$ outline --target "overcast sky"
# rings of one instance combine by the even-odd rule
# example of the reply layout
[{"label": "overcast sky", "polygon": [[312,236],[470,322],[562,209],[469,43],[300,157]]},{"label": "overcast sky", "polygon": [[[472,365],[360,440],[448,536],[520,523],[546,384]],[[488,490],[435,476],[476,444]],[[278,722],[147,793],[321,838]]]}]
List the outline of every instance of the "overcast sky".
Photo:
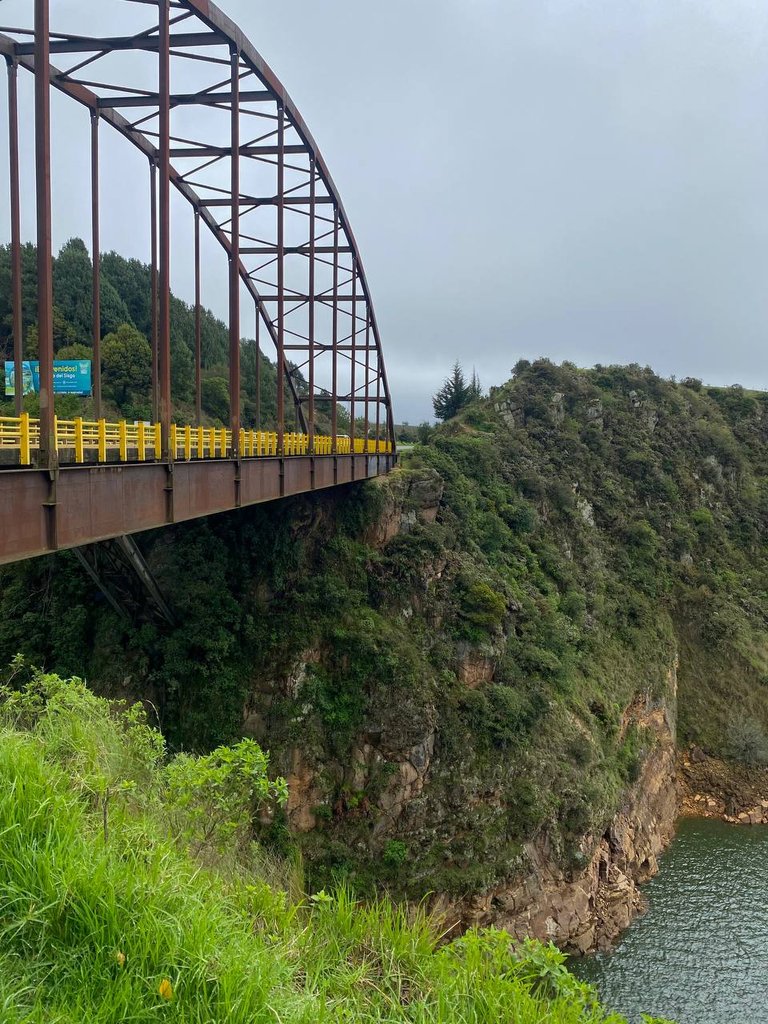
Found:
[{"label": "overcast sky", "polygon": [[[383,336],[397,418],[415,422],[432,415],[430,397],[457,357],[487,385],[504,382],[517,358],[544,355],[583,364],[637,361],[662,373],[768,388],[768,6],[761,0],[340,0],[218,0],[281,77],[309,125],[337,182],[361,248]],[[129,167],[114,156],[115,201],[105,219],[104,247],[146,258],[146,237],[131,214]],[[65,194],[55,191],[56,242],[88,230],[86,191],[72,186],[79,173],[72,163]],[[51,0],[58,28],[64,14],[93,14],[93,0]],[[54,104],[61,161],[73,131],[61,99]],[[224,273],[204,297],[221,315],[227,307]],[[174,267],[174,286],[191,299],[188,267]],[[0,15],[25,9],[30,20],[31,0],[1,0]],[[32,237],[35,217],[25,209],[25,232]]]}]

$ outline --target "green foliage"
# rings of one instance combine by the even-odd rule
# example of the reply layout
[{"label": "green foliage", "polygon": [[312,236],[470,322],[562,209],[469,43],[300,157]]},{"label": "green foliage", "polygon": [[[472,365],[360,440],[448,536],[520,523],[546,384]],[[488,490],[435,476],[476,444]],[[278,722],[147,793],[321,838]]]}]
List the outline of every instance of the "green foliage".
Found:
[{"label": "green foliage", "polygon": [[[201,798],[203,777],[213,771],[217,799],[228,805],[227,786],[232,782],[236,807],[242,795],[241,769],[263,789],[262,763],[253,748],[217,753],[217,764],[205,760],[201,774],[177,790],[158,758],[163,742],[150,736],[136,711],[125,718],[114,706],[89,694],[82,685],[31,672],[18,661],[12,672],[17,689],[4,691],[0,708],[0,1002],[4,1021],[43,1024],[52,1021],[98,1024],[128,1020],[148,1024],[161,1018],[191,1024],[241,1024],[278,1019],[286,1024],[385,1024],[492,1024],[505,1019],[527,1024],[627,1024],[615,1015],[606,1016],[592,991],[568,975],[558,954],[533,942],[514,948],[508,935],[491,931],[467,933],[457,944],[441,945],[440,929],[421,910],[411,911],[381,899],[363,905],[346,888],[322,889],[306,900],[300,890],[294,862],[274,862],[253,848],[244,860],[236,832],[221,838],[222,856],[207,865],[176,826],[178,813]],[[82,777],[92,778],[116,766],[145,772],[141,786],[115,793],[108,837],[104,832],[102,811],[82,785]],[[185,780],[191,774],[186,760],[179,771]],[[83,749],[74,754],[74,728]],[[241,765],[224,780],[225,766]],[[74,755],[81,770],[72,773]]]},{"label": "green foliage", "polygon": [[454,418],[479,392],[479,384],[473,376],[473,384],[467,385],[460,363],[457,360],[450,375],[433,398],[433,406],[436,417],[444,421]]},{"label": "green foliage", "polygon": [[[152,334],[151,311],[151,267],[112,252],[101,255],[101,334],[103,344],[119,334],[122,344],[105,348],[105,412],[109,417],[149,418],[150,400],[146,350],[135,340],[140,336],[148,347]],[[63,245],[53,264],[54,301],[53,334],[56,358],[92,358],[92,310],[92,262],[84,241],[74,237]],[[204,416],[212,423],[227,424],[229,417],[228,369],[229,335],[227,326],[207,309],[201,311],[203,388],[202,403]],[[170,308],[171,388],[176,420],[190,422],[194,414],[194,371],[195,313],[193,308],[172,294]],[[38,357],[36,274],[36,251],[33,245],[22,246],[22,314],[25,342],[25,359]],[[256,426],[257,349],[252,339],[241,340],[241,404],[243,425]],[[11,262],[9,246],[0,246],[0,357],[12,358]],[[258,356],[260,383],[260,428],[274,429],[277,404],[276,367],[262,354]],[[56,403],[60,416],[93,415],[92,402],[58,395]],[[299,393],[307,386],[301,373],[296,369],[293,375]],[[36,397],[30,395],[25,404],[29,412],[37,414]],[[328,430],[325,413],[316,416],[318,430]],[[0,394],[0,413],[10,411],[13,405],[3,402]],[[285,384],[287,408],[293,404]],[[128,337],[126,328],[136,332]]]},{"label": "green foliage", "polygon": [[383,853],[383,859],[386,864],[393,868],[398,868],[403,864],[407,857],[408,851],[406,844],[398,840],[388,840]]},{"label": "green foliage", "polygon": [[221,850],[235,841],[236,845],[243,845],[249,840],[255,817],[261,806],[273,800],[282,805],[288,800],[285,780],[271,782],[268,776],[269,758],[253,740],[245,739],[232,747],[219,747],[209,755],[200,757],[178,754],[166,769],[169,799],[180,814],[175,833],[196,851],[208,848]]},{"label": "green foliage", "polygon": [[229,400],[229,388],[228,381],[222,377],[216,376],[214,377],[205,377],[201,383],[201,392],[203,405],[207,413],[222,424],[228,422],[230,405]]},{"label": "green foliage", "polygon": [[506,602],[503,596],[492,589],[490,585],[482,580],[462,581],[460,593],[461,609],[461,615],[471,626],[486,630],[492,631],[500,627],[506,612]]},{"label": "green foliage", "polygon": [[105,397],[115,402],[119,407],[134,409],[147,406],[151,382],[151,363],[152,357],[150,345],[137,329],[127,324],[122,324],[115,333],[110,334],[105,337],[102,344],[103,386]]},{"label": "green foliage", "polygon": [[758,764],[762,765],[768,763],[768,735],[759,722],[742,711],[733,713],[730,719],[726,741],[728,754],[735,760],[749,764]]},{"label": "green foliage", "polygon": [[[93,330],[92,295],[92,263],[87,248],[80,238],[72,238],[62,247],[54,262],[53,282],[54,286],[54,300],[65,320],[73,326],[77,342],[82,343],[92,338]],[[101,332],[102,336],[118,331],[121,324],[131,323],[131,315],[108,276],[101,282]]]},{"label": "green foliage", "polygon": [[[768,648],[765,641],[768,509],[767,404],[758,394],[717,394],[661,380],[644,367],[599,367],[590,371],[539,360],[517,365],[514,379],[439,427],[387,479],[174,527],[139,540],[154,573],[178,615],[173,629],[150,620],[118,621],[68,554],[0,570],[0,656],[22,651],[58,671],[79,674],[102,692],[151,697],[171,748],[205,752],[238,741],[244,731],[268,739],[273,764],[287,773],[298,748],[319,826],[300,839],[311,884],[329,889],[340,874],[368,893],[380,879],[396,894],[419,898],[427,888],[468,894],[524,871],[524,845],[545,838],[565,869],[575,867],[585,833],[601,835],[652,748],[652,738],[626,724],[627,708],[670,700],[669,674],[679,653],[679,737],[727,755],[733,707],[768,733]],[[390,838],[408,845],[408,857],[395,871],[381,857]],[[401,815],[398,800],[415,769],[425,784],[411,788]],[[285,821],[277,815],[273,842],[285,849]],[[206,367],[206,379],[226,378],[225,362]],[[747,733],[746,752],[760,752],[760,743]]]}]

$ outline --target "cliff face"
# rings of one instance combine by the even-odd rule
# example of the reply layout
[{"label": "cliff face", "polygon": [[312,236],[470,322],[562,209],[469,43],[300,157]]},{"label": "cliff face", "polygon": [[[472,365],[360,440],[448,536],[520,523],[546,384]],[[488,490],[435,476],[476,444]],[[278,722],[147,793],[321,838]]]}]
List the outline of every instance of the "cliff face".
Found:
[{"label": "cliff face", "polygon": [[[660,700],[645,693],[635,697],[621,717],[619,742],[633,732],[645,738],[635,780],[621,795],[621,805],[601,832],[587,832],[576,840],[575,865],[566,866],[546,830],[519,847],[509,877],[466,898],[447,892],[432,893],[431,904],[447,935],[474,926],[496,926],[521,939],[529,935],[581,954],[610,947],[644,905],[639,886],[658,871],[658,858],[671,840],[677,815],[676,763],[677,659],[673,659]],[[410,837],[441,826],[446,847],[460,839],[447,816],[438,822],[432,816],[440,803],[431,791],[453,766],[442,764],[439,703],[420,708],[411,719],[410,710],[398,704],[389,722],[380,713],[377,727],[356,735],[344,764],[325,756],[312,758],[304,741],[283,752],[282,765],[289,783],[288,822],[294,834],[333,830],[342,835],[364,824],[369,834],[359,847],[368,851],[393,834]],[[368,539],[382,546],[420,522],[434,522],[443,490],[439,476],[428,472],[394,480],[379,518],[368,531]],[[494,657],[467,648],[460,651],[456,667],[456,680],[472,691],[493,684]],[[320,651],[308,651],[283,683],[287,695],[297,694],[308,671],[322,659]],[[477,807],[503,809],[502,792],[488,792],[474,785],[469,800]],[[266,718],[247,713],[245,731],[258,722],[254,735],[265,745],[271,742]],[[443,561],[434,567],[434,579],[447,567]],[[260,702],[259,690],[252,692],[250,707]],[[356,801],[350,794],[369,794]],[[384,770],[385,783],[375,785]]]},{"label": "cliff face", "polygon": [[627,720],[646,728],[653,745],[642,765],[637,781],[628,789],[621,806],[601,836],[584,835],[580,849],[588,864],[580,871],[567,875],[558,865],[546,838],[527,843],[524,849],[528,872],[467,902],[453,903],[442,901],[448,920],[453,915],[457,927],[495,925],[522,939],[529,935],[553,943],[570,952],[582,954],[611,947],[644,905],[639,886],[658,872],[658,858],[671,840],[678,811],[675,778],[674,698],[676,694],[676,666],[670,672],[670,702],[656,706],[645,700],[631,707]]},{"label": "cliff face", "polygon": [[437,892],[452,923],[494,922],[584,950],[609,939],[638,905],[636,883],[652,871],[673,819],[671,755],[677,681],[671,670],[679,654],[678,721],[682,739],[723,755],[747,739],[757,751],[768,727],[768,599],[768,406],[764,397],[665,382],[639,367],[581,370],[542,362],[518,368],[513,380],[439,430],[384,481],[218,517],[141,538],[147,557],[177,616],[177,625],[117,621],[68,555],[0,571],[0,652],[7,661],[18,651],[65,675],[80,674],[112,696],[149,697],[172,744],[201,750],[249,733],[271,751],[273,768],[290,779],[288,814],[270,822],[263,839],[280,849],[299,841],[314,886],[343,876],[362,894],[381,886],[406,899]]}]

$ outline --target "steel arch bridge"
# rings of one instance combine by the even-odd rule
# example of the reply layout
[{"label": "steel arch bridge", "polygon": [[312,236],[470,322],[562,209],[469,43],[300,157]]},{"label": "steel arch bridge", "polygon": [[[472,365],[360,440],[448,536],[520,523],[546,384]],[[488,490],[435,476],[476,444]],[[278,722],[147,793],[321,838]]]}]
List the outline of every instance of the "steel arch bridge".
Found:
[{"label": "steel arch bridge", "polygon": [[[0,49],[8,66],[9,160],[14,376],[21,382],[25,326],[22,322],[21,176],[19,166],[19,72],[34,76],[34,110],[40,414],[36,421],[23,414],[21,388],[16,386],[16,416],[0,420],[0,563],[388,472],[396,460],[393,416],[379,330],[358,247],[335,184],[311,134],[283,85],[239,28],[209,0],[103,0],[93,12],[93,24],[114,25],[116,11],[131,24],[123,34],[83,35],[51,30],[49,0],[34,0],[34,24],[22,27],[0,26]],[[101,416],[100,146],[106,129],[112,129],[146,159],[146,212],[151,237],[152,423],[107,423]],[[51,173],[51,87],[78,103],[90,121],[90,187],[92,267],[93,422],[58,420],[54,407]],[[185,199],[194,231],[194,251],[172,258],[189,262],[195,290],[195,423],[175,423],[171,382],[171,202],[174,191]],[[202,291],[205,268],[200,232],[208,232],[227,260],[230,418],[228,429],[202,427]],[[241,325],[246,307],[256,316],[256,422],[241,422]],[[259,352],[273,350],[277,369],[276,422],[263,427],[260,409]],[[348,433],[339,433],[339,407],[348,412]],[[318,414],[329,424],[322,435],[316,427]]]}]

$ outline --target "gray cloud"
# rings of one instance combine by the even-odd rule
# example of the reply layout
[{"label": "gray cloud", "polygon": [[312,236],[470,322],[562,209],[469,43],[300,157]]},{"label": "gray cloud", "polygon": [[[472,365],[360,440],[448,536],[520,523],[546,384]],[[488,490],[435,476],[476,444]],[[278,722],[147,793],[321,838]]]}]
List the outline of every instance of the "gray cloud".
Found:
[{"label": "gray cloud", "polygon": [[[485,384],[503,381],[516,359],[544,354],[581,363],[633,361],[650,364],[663,374],[696,375],[710,382],[768,387],[768,358],[765,351],[768,214],[764,200],[768,170],[766,123],[768,11],[756,0],[396,0],[379,5],[350,0],[284,0],[280,5],[247,0],[220,0],[283,80],[312,129],[339,186],[361,247],[381,324],[398,417],[415,421],[431,415],[430,396],[456,357],[478,369]],[[147,232],[131,217],[132,204],[144,199],[141,172],[119,148],[109,155],[114,204],[105,224],[105,245],[145,257]],[[86,201],[75,186],[87,165],[65,149],[76,128],[86,140],[86,123],[58,104],[57,147],[66,184],[56,194],[56,240],[87,231]],[[92,16],[92,0],[56,0],[56,22]],[[223,313],[226,293],[223,270],[209,285],[206,301]],[[188,297],[191,284],[186,266],[176,263],[174,285]],[[3,0],[2,16],[29,8],[24,0]],[[28,206],[24,229],[31,235],[35,222]]]}]

